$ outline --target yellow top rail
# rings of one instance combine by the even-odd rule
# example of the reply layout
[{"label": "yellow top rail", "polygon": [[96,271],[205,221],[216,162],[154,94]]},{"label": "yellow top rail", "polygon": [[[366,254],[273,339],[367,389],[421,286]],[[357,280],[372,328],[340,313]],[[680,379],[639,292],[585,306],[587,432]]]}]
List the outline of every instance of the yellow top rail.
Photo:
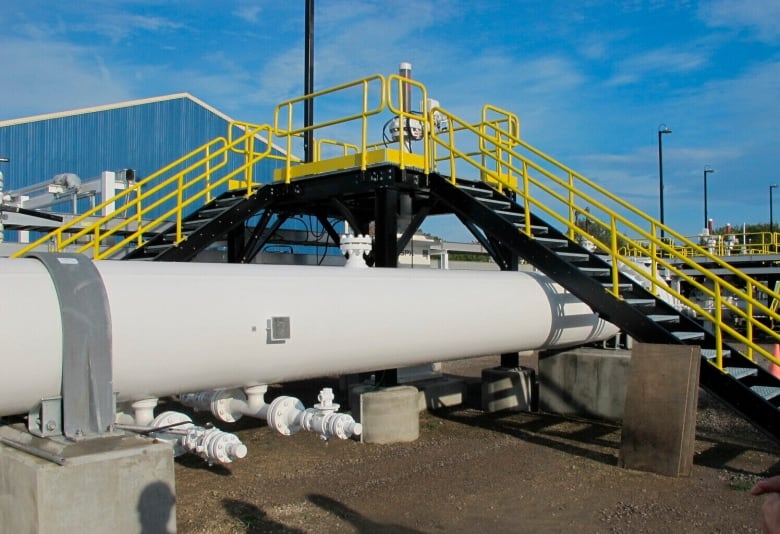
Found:
[{"label": "yellow top rail", "polygon": [[[229,139],[218,137],[171,163],[113,197],[108,199],[46,235],[14,253],[11,257],[21,257],[40,246],[50,244],[50,248],[57,251],[71,250],[89,255],[95,260],[110,258],[129,247],[140,247],[147,241],[147,237],[171,222],[175,223],[175,245],[183,241],[182,222],[190,211],[209,202],[218,188],[224,188],[228,181],[242,175],[251,188],[254,165],[271,154],[273,134],[272,127],[233,122],[229,126]],[[234,169],[228,170],[229,153],[241,153],[244,157]],[[259,136],[265,136],[265,149],[259,152],[255,152],[255,141]],[[113,213],[102,215],[106,207],[113,207]]]},{"label": "yellow top rail", "polygon": [[[447,162],[453,182],[462,170],[455,167],[460,162],[477,170],[482,180],[495,187],[512,191],[525,210],[524,232],[532,237],[531,214],[535,212],[560,224],[571,239],[587,239],[601,252],[610,256],[613,272],[611,294],[620,299],[617,281],[618,269],[627,269],[648,282],[654,295],[670,295],[692,309],[704,319],[713,323],[718,347],[715,364],[723,370],[721,344],[724,334],[747,346],[749,359],[756,353],[776,364],[780,362],[756,341],[754,334],[758,332],[767,337],[771,343],[780,343],[780,336],[756,316],[761,314],[776,322],[780,319],[777,313],[755,296],[760,293],[765,294],[770,302],[779,299],[778,293],[738,270],[703,246],[693,242],[640,211],[630,204],[528,144],[518,136],[510,118],[507,128],[492,123],[472,125],[439,108],[430,111],[446,115],[451,127],[447,132],[431,131],[431,140],[444,155],[437,155],[437,163]],[[658,274],[663,270],[673,273],[715,301],[714,310],[706,309],[683,294],[660,282]],[[703,257],[725,271],[736,282],[731,282],[701,267],[692,257]],[[721,311],[726,310],[743,320],[747,328],[745,335],[722,320]],[[642,252],[651,262],[650,271],[646,270],[624,252],[629,249]],[[578,221],[578,216],[587,219],[590,228],[601,229],[606,238],[597,237],[598,232],[587,232]],[[705,279],[704,283],[683,272],[692,270]],[[682,243],[682,247],[660,237],[661,229],[674,241]],[[478,156],[461,147],[474,145],[478,146]]]}]

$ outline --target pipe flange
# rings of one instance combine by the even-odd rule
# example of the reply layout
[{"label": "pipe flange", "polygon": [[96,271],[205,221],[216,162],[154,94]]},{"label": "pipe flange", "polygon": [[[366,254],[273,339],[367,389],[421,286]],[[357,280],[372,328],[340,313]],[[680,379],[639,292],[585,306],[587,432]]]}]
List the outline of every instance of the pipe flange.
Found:
[{"label": "pipe flange", "polygon": [[303,403],[297,398],[286,396],[281,396],[272,401],[269,407],[267,420],[270,427],[273,428],[282,435],[291,435],[297,433],[301,428],[299,417],[305,410]]}]

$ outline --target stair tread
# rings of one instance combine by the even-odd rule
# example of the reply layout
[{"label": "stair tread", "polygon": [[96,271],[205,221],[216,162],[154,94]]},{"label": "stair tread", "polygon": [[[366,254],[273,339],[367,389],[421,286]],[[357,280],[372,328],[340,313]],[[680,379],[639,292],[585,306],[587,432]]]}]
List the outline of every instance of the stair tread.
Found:
[{"label": "stair tread", "polygon": [[[717,355],[716,349],[712,348],[701,348],[701,355],[705,358],[709,360],[715,359]],[[731,355],[731,351],[727,349],[723,349],[722,354],[723,358],[729,358]]]},{"label": "stair tread", "polygon": [[223,206],[221,207],[217,207],[205,209],[202,209],[197,212],[197,216],[201,219],[205,219],[210,218],[225,211],[227,208]]},{"label": "stair tread", "polygon": [[607,267],[580,267],[580,271],[581,271],[591,276],[608,275],[610,274],[610,269]]},{"label": "stair tread", "polygon": [[507,219],[511,219],[518,220],[522,219],[524,215],[522,212],[509,211],[505,210],[497,209],[496,208],[495,213]]},{"label": "stair tread", "polygon": [[651,314],[646,317],[656,322],[678,322],[680,318],[679,315],[667,314]]},{"label": "stair tread", "polygon": [[586,253],[565,251],[561,251],[557,253],[559,257],[567,258],[571,261],[586,261],[589,259],[589,255]]},{"label": "stair tread", "polygon": [[756,368],[732,367],[725,367],[724,369],[732,376],[737,379],[741,379],[749,376],[753,376],[757,375],[758,371]]},{"label": "stair tread", "polygon": [[650,306],[655,305],[656,301],[653,299],[629,298],[625,299],[624,298],[624,302],[630,305],[639,307],[642,306]]},{"label": "stair tread", "polygon": [[483,197],[481,198],[477,198],[478,201],[483,204],[494,209],[502,209],[509,208],[513,205],[509,200],[496,199],[488,197]]},{"label": "stair tread", "polygon": [[702,332],[692,331],[676,331],[671,333],[678,339],[685,340],[702,339],[706,335]]},{"label": "stair tread", "polygon": [[750,387],[751,390],[766,400],[770,400],[780,395],[780,387],[774,386],[755,385]]},{"label": "stair tread", "polygon": [[491,190],[472,186],[468,185],[464,185],[458,184],[457,187],[462,190],[474,196],[483,197],[492,197],[493,193]]},{"label": "stair tread", "polygon": [[543,237],[537,237],[536,240],[541,243],[545,244],[550,247],[557,247],[566,246],[568,243],[568,241],[564,239],[553,238]]}]

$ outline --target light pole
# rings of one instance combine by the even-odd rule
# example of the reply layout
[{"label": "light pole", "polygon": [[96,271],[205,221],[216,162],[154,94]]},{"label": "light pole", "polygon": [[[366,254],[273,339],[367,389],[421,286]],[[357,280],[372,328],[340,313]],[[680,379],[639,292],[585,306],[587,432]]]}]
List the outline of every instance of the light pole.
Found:
[{"label": "light pole", "polygon": [[769,227],[770,231],[770,246],[773,246],[774,242],[773,217],[773,189],[779,186],[776,184],[771,184],[769,187],[770,221]]},{"label": "light pole", "polygon": [[704,228],[708,230],[708,213],[707,192],[707,174],[716,172],[711,167],[705,166],[703,171],[704,175]]},{"label": "light pole", "polygon": [[663,241],[665,234],[663,227],[664,225],[664,196],[663,173],[662,139],[662,135],[672,133],[671,129],[667,128],[665,124],[660,124],[658,130],[658,147],[659,169],[659,186],[660,208],[660,213],[661,231],[660,236]]}]

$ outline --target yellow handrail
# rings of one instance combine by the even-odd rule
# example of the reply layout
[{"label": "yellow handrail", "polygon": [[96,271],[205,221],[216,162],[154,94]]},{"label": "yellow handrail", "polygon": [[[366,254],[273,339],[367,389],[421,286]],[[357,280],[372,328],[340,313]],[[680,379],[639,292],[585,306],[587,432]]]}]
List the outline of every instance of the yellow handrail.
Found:
[{"label": "yellow handrail", "polygon": [[[366,148],[368,144],[368,122],[370,117],[379,114],[386,106],[386,80],[384,76],[378,74],[319,91],[283,102],[276,106],[274,112],[273,129],[276,135],[284,140],[286,157],[283,180],[289,184],[292,178],[291,169],[294,159],[292,155],[294,151],[293,141],[308,132],[353,121],[360,121],[361,135],[360,147],[361,159],[361,169],[365,170],[367,165],[366,154]],[[329,95],[335,96],[339,93],[359,87],[362,91],[361,110],[343,116],[307,126],[295,126],[302,116],[294,113],[295,108],[309,101]],[[377,82],[380,88],[376,93],[380,101],[373,107],[369,103],[372,88]]]},{"label": "yellow handrail", "polygon": [[[421,139],[428,139],[431,125],[429,120],[427,90],[423,84],[398,75],[390,75],[387,79],[387,104],[389,111],[396,115],[403,124],[421,128]],[[399,167],[405,170],[407,158],[403,157],[412,152],[408,148],[414,139],[407,139],[409,132],[413,128],[400,127],[398,143],[401,148],[400,153]],[[415,88],[420,92],[421,113],[415,113],[406,110],[411,108],[411,102],[405,102],[411,92],[411,88]],[[423,172],[427,174],[431,168],[431,160],[430,145],[427,141],[422,143],[424,164]],[[392,97],[397,94],[397,101]]]},{"label": "yellow handrail", "polygon": [[[91,251],[93,259],[103,259],[111,257],[134,242],[137,247],[145,243],[145,235],[154,232],[163,225],[175,223],[175,245],[183,241],[182,222],[187,214],[187,208],[204,205],[211,200],[213,192],[239,174],[243,172],[251,188],[251,175],[253,166],[272,152],[272,128],[267,125],[261,126],[244,123],[231,123],[229,128],[230,142],[223,137],[218,137],[169,164],[127,189],[98,205],[13,254],[12,257],[21,257],[41,245],[53,240],[53,249],[60,252],[73,245],[75,252],[86,253]],[[244,154],[244,160],[234,169],[217,177],[217,173],[228,164],[230,151]],[[262,131],[266,137],[265,150],[254,153],[254,140]],[[152,213],[172,202],[174,206],[157,215]],[[100,215],[105,207],[114,205],[114,211],[107,215]],[[236,136],[232,130],[237,126],[243,129],[243,134]],[[98,218],[93,222],[89,223],[89,218]],[[83,225],[82,229],[74,230]]]},{"label": "yellow handrail", "polygon": [[[635,272],[650,283],[654,294],[667,293],[716,325],[716,340],[725,333],[776,364],[775,357],[753,340],[754,328],[780,343],[780,336],[752,315],[754,311],[765,314],[774,320],[780,319],[775,311],[754,298],[756,292],[765,293],[770,298],[780,298],[778,293],[759,283],[700,246],[690,241],[579,174],[532,147],[507,129],[488,136],[484,128],[475,127],[441,109],[435,109],[448,117],[453,130],[445,133],[432,132],[430,140],[444,149],[449,157],[453,183],[458,173],[455,167],[456,161],[462,161],[479,170],[483,180],[499,184],[519,195],[525,208],[526,222],[523,231],[531,237],[530,214],[532,209],[539,210],[561,224],[570,238],[586,238],[603,252],[610,255],[614,266],[619,264]],[[675,274],[715,300],[719,308],[714,314],[668,286],[660,284],[656,276],[659,266]],[[681,254],[675,246],[657,236],[661,227],[672,238],[681,242],[698,256],[703,256],[745,285],[744,290],[701,267],[689,255]],[[651,260],[651,272],[647,272],[618,249],[618,239],[642,250]],[[478,139],[482,150],[481,159],[472,157],[455,143],[455,131],[466,132]],[[596,228],[603,228],[610,239],[606,244],[576,224],[576,213],[587,217]],[[747,335],[743,335],[724,322],[720,314],[724,308],[745,320],[749,326]],[[723,297],[724,293],[735,296],[750,306],[750,314]],[[712,284],[711,288],[683,272],[683,268],[696,270]],[[484,150],[486,144],[500,145],[503,158],[497,159],[498,150]],[[642,246],[627,234],[640,235],[650,246]],[[627,217],[608,206],[607,201],[629,213]],[[565,208],[566,216],[549,206],[553,203]],[[618,295],[617,277],[613,276],[612,294]],[[509,179],[513,174],[522,177],[522,186]],[[649,231],[641,227],[634,220],[649,223]],[[722,369],[722,355],[718,349],[717,365]],[[530,153],[530,157],[521,153],[520,148]],[[605,200],[596,199],[595,194],[601,195]],[[602,219],[596,215],[596,211],[603,213]],[[560,176],[547,167],[557,170]],[[492,159],[492,165],[484,163]]]}]

